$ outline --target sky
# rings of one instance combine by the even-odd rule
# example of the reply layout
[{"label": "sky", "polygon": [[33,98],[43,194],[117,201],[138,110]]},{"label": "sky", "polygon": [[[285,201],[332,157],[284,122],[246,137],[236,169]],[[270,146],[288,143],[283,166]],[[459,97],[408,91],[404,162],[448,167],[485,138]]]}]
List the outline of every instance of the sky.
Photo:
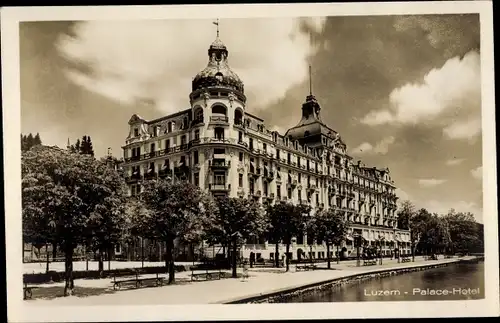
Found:
[{"label": "sky", "polygon": [[[311,79],[313,93],[320,103],[322,120],[341,134],[355,160],[362,160],[367,166],[388,167],[398,188],[397,193],[401,201],[409,199],[419,208],[442,214],[453,208],[458,211],[474,213],[478,221],[482,223],[482,168],[480,46],[479,15],[385,16],[353,16],[316,18],[224,19],[220,21],[220,37],[229,49],[229,64],[244,82],[248,111],[265,119],[268,128],[282,133],[300,121],[301,106],[309,92],[309,64],[312,70]],[[24,22],[20,24],[21,120],[22,133],[39,133],[44,144],[66,146],[68,138],[73,143],[84,135],[91,135],[96,155],[105,155],[109,147],[114,155],[121,156],[128,130],[128,120],[135,112],[148,120],[189,108],[190,83],[193,77],[207,65],[207,49],[217,33],[211,20],[138,20],[134,21],[40,22]]]}]

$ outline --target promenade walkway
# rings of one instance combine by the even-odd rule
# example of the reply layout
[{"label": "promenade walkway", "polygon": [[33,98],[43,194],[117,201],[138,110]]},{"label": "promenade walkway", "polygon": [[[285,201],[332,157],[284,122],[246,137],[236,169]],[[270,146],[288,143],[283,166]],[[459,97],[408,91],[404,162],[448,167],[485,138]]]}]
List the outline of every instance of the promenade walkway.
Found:
[{"label": "promenade walkway", "polygon": [[[289,272],[276,268],[258,268],[250,269],[250,276],[247,280],[237,279],[227,279],[208,281],[191,282],[189,278],[190,272],[183,272],[176,274],[176,284],[160,287],[124,290],[113,292],[110,279],[92,280],[75,280],[77,296],[67,297],[59,297],[51,299],[35,299],[27,301],[30,305],[58,306],[63,305],[122,305],[126,304],[143,305],[190,304],[198,304],[223,303],[260,294],[265,294],[288,289],[363,273],[375,272],[384,269],[395,269],[454,262],[459,258],[432,260],[424,260],[418,256],[415,262],[399,263],[395,260],[383,259],[383,265],[356,267],[356,261],[343,262],[339,264],[332,262],[332,270],[321,270],[296,272],[293,264]],[[94,294],[86,292],[88,290],[100,290],[95,296],[81,296]],[[64,283],[57,283],[61,288]],[[474,257],[464,257],[463,260]],[[326,269],[326,263],[321,265]]]}]

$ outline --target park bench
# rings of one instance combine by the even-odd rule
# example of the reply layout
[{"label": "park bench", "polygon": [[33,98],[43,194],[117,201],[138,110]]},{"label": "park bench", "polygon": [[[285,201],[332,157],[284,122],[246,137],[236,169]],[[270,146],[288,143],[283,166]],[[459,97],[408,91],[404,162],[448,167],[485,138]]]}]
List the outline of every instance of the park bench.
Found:
[{"label": "park bench", "polygon": [[303,270],[305,271],[318,269],[316,268],[318,267],[314,264],[300,264],[296,265],[296,270],[299,271]]},{"label": "park bench", "polygon": [[36,286],[32,286],[34,285],[29,286],[27,282],[24,282],[23,293],[24,294],[23,298],[24,300],[33,298],[32,297],[32,293],[33,289],[36,289],[40,287]]},{"label": "park bench", "polygon": [[363,266],[368,266],[375,265],[377,264],[377,260],[375,259],[363,259]]},{"label": "park bench", "polygon": [[402,263],[411,262],[411,258],[406,256],[402,256],[401,259],[401,261]]},{"label": "park bench", "polygon": [[[210,268],[212,266],[201,265],[197,265],[199,266],[191,266],[191,272],[192,270],[191,279],[192,281],[195,280],[197,281],[201,279],[205,280],[209,280],[220,279],[225,277],[225,272],[221,271],[220,269]],[[201,272],[194,272],[196,271],[203,271]]]},{"label": "park bench", "polygon": [[121,289],[121,286],[125,284],[135,284],[135,287],[138,288],[143,286],[145,282],[155,282],[156,287],[157,286],[163,286],[163,284],[165,277],[159,276],[159,273],[156,273],[156,277],[140,277],[141,272],[138,270],[135,271],[135,276],[133,277],[124,277],[123,279],[117,280],[117,278],[116,274],[114,275],[113,280],[113,290],[117,290]]}]

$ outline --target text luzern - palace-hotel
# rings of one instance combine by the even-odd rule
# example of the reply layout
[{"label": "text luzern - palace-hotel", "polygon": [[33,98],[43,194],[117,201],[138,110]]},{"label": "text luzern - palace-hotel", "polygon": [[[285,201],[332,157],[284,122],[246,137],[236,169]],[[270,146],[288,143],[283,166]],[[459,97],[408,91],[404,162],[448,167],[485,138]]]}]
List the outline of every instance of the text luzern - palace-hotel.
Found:
[{"label": "text luzern - palace-hotel", "polygon": [[[314,210],[334,207],[343,212],[352,223],[349,236],[344,245],[344,255],[355,251],[352,237],[354,233],[361,234],[369,243],[384,236],[386,255],[398,245],[402,253],[410,253],[409,231],[396,229],[397,220],[395,187],[388,169],[367,168],[360,162],[354,163],[346,151],[346,146],[337,132],[325,125],[320,118],[320,106],[311,92],[302,106],[302,120],[283,135],[267,129],[263,120],[245,111],[246,100],[243,82],[228,66],[228,49],[217,36],[208,51],[208,66],[195,76],[192,82],[192,91],[189,96],[192,108],[153,120],[145,120],[134,113],[129,122],[130,130],[124,147],[124,166],[131,195],[137,194],[140,189],[140,180],[158,176],[186,180],[210,192],[215,196],[222,195],[255,199],[263,203],[275,203],[279,201],[310,204]],[[263,258],[268,259],[273,257],[274,245],[261,240],[251,241],[242,248],[243,256],[247,257],[252,251]],[[295,238],[291,250],[293,259],[303,252],[308,256],[311,242],[306,235]],[[313,243],[312,254],[315,258],[326,258],[326,245]]]}]

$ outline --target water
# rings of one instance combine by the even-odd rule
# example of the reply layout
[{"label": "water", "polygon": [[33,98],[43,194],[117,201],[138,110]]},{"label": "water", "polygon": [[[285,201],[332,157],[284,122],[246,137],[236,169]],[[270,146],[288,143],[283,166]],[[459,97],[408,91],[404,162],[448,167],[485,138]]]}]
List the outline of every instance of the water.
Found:
[{"label": "water", "polygon": [[376,279],[372,279],[339,287],[334,287],[330,290],[317,292],[306,295],[300,295],[287,301],[288,303],[305,302],[342,302],[377,301],[394,301],[413,300],[417,301],[430,300],[457,300],[480,299],[484,298],[484,262],[476,264],[455,264],[444,267],[403,274]]}]

